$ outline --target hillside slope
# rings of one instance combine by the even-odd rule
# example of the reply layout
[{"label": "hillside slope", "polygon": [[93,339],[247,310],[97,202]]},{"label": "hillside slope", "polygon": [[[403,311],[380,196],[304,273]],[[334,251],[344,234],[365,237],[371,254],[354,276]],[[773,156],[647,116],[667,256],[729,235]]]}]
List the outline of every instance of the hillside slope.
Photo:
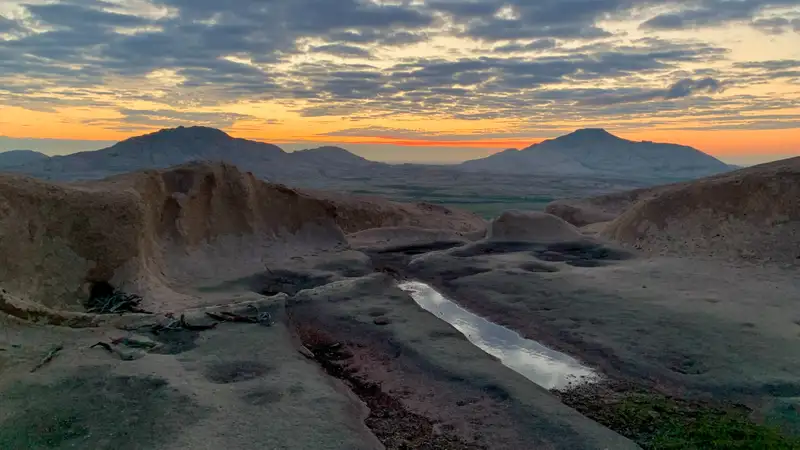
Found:
[{"label": "hillside slope", "polygon": [[800,259],[800,156],[687,183],[682,183],[639,192],[636,196],[640,199],[608,225],[602,233],[606,238],[653,253],[767,260],[785,263],[798,263]]},{"label": "hillside slope", "polygon": [[465,162],[459,166],[463,170],[523,174],[560,174],[573,176],[590,175],[621,176],[630,178],[689,179],[730,171],[728,165],[694,148],[679,145],[648,142],[635,142],[617,137],[601,129],[582,129],[567,135],[539,143],[519,151],[507,150],[485,158]]},{"label": "hillside slope", "polygon": [[8,168],[17,167],[26,164],[30,164],[39,161],[45,160],[49,158],[49,156],[42,153],[30,150],[12,150],[10,151],[0,152],[0,170]]},{"label": "hillside slope", "polygon": [[161,171],[148,171],[122,175],[103,180],[68,184],[54,184],[27,177],[8,175],[0,176],[0,283],[3,293],[30,303],[57,309],[81,311],[92,283],[107,282],[128,291],[160,298],[174,298],[174,304],[186,304],[192,300],[176,292],[182,286],[232,279],[262,272],[268,255],[298,255],[346,246],[344,230],[353,231],[412,223],[473,232],[484,226],[482,220],[469,214],[447,210],[427,210],[420,206],[398,204],[374,199],[318,198],[312,194],[265,182],[228,164],[195,163]]},{"label": "hillside slope", "polygon": [[224,162],[246,168],[259,178],[271,181],[292,184],[298,180],[307,180],[357,171],[370,164],[376,165],[341,148],[329,147],[291,153],[284,152],[280,147],[270,144],[232,137],[218,129],[194,126],[168,129],[124,140],[108,148],[95,151],[87,151],[36,161],[9,169],[12,171],[50,180],[65,181],[97,179],[138,170],[161,169],[194,161]]}]

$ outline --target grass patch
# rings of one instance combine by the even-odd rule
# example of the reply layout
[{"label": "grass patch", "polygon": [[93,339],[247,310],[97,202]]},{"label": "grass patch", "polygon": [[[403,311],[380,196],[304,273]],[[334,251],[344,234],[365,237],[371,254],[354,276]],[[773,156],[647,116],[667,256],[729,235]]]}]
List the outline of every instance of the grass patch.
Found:
[{"label": "grass patch", "polygon": [[562,400],[585,415],[634,441],[647,450],[751,450],[800,450],[800,438],[783,434],[778,428],[753,422],[748,417],[749,411],[742,407],[713,405],[703,402],[690,401],[651,393],[582,392],[579,388],[577,392],[561,393]]},{"label": "grass patch", "polygon": [[386,184],[376,185],[377,190],[371,190],[361,189],[348,191],[353,194],[365,194],[381,196],[394,201],[405,202],[425,202],[465,210],[476,214],[486,219],[493,219],[505,211],[512,209],[542,211],[556,197],[545,195],[520,195],[516,196],[500,195],[485,195],[478,192],[463,192],[459,190],[455,192],[446,192],[448,187],[434,187],[410,185]]}]

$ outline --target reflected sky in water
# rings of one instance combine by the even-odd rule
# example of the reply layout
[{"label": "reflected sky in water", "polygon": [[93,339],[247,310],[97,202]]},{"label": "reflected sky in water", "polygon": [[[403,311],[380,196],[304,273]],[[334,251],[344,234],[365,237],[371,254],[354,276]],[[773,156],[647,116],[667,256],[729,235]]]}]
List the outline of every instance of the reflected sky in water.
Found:
[{"label": "reflected sky in water", "polygon": [[595,381],[599,377],[593,370],[583,365],[577,360],[567,355],[548,348],[536,342],[522,337],[514,331],[494,323],[474,314],[450,301],[427,284],[419,282],[404,282],[399,284],[399,288],[409,293],[418,304],[441,319],[449,323],[468,338],[472,343],[486,352],[500,359],[503,364],[537,384],[547,389],[560,389],[577,382]]}]

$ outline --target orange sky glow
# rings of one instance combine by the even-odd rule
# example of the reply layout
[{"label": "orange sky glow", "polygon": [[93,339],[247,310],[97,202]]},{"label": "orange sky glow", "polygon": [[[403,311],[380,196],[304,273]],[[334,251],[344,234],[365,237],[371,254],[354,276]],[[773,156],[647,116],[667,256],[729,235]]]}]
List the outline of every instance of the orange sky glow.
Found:
[{"label": "orange sky glow", "polygon": [[[628,10],[594,10],[584,1],[568,10],[558,1],[475,0],[473,7],[496,13],[476,17],[459,3],[354,1],[338,22],[323,15],[304,19],[303,1],[275,0],[282,7],[250,25],[241,19],[255,13],[224,2],[186,2],[175,0],[110,0],[102,4],[89,0],[5,0],[0,8],[0,99],[0,151],[23,147],[55,154],[102,148],[109,143],[180,124],[218,127],[232,135],[295,148],[318,145],[340,145],[376,160],[456,161],[480,157],[507,148],[521,148],[584,127],[602,127],[623,138],[689,145],[726,160],[756,162],[800,154],[800,28],[800,8],[752,0],[755,8],[714,18],[720,0],[700,0],[700,7],[709,9],[701,23],[692,18],[698,3],[634,1]],[[574,8],[586,6],[587,13],[570,18]],[[553,24],[539,22],[546,17],[561,18]],[[181,26],[191,19],[194,29]],[[274,28],[280,35],[264,35]]]}]

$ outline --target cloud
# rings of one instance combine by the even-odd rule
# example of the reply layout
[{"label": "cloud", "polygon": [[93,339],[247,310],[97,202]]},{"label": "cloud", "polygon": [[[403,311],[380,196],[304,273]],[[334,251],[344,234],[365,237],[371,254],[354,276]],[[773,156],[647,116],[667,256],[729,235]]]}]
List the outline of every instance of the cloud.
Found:
[{"label": "cloud", "polygon": [[[609,106],[657,101],[664,101],[682,99],[701,93],[717,93],[722,92],[724,84],[718,80],[710,77],[695,79],[687,78],[679,80],[664,88],[656,88],[652,89],[631,87],[627,88],[609,89],[592,88],[584,89],[549,89],[536,94],[536,99],[563,102],[573,102],[577,105],[592,106]],[[663,104],[659,106],[663,108]]]},{"label": "cloud", "polygon": [[[676,70],[682,62],[712,60],[725,54],[725,49],[697,44],[671,44],[653,39],[621,50],[567,56],[517,57],[483,57],[449,60],[424,58],[400,63],[383,70],[367,66],[355,71],[336,71],[334,65],[315,66],[301,69],[315,95],[307,97],[311,105],[301,110],[304,115],[316,116],[366,113],[374,111],[389,111],[394,114],[410,113],[478,120],[482,119],[531,117],[532,111],[545,106],[546,99],[539,96],[547,87],[575,83],[573,81],[612,80]],[[661,97],[676,97],[690,93],[715,89],[713,80],[701,78],[678,83],[669,90],[659,89]],[[650,94],[653,99],[659,95]]]},{"label": "cloud", "polygon": [[763,18],[757,19],[751,22],[751,26],[765,33],[776,35],[783,34],[791,31],[800,32],[800,18],[789,19],[785,17],[771,17],[769,18]]},{"label": "cloud", "polygon": [[783,60],[773,60],[742,62],[734,63],[733,67],[736,72],[732,79],[732,83],[745,85],[750,84],[762,84],[771,82],[778,79],[789,79],[790,82],[800,83],[800,59],[785,59]]},{"label": "cloud", "polygon": [[35,20],[51,25],[65,27],[74,29],[78,28],[111,27],[115,26],[128,27],[141,26],[147,24],[148,20],[134,15],[122,14],[84,6],[78,4],[62,3],[52,3],[50,4],[30,4],[25,7]]},{"label": "cloud", "polygon": [[[405,5],[381,5],[368,1],[344,0],[279,0],[267,2],[244,0],[221,2],[206,0],[152,0],[152,6],[173,8],[174,13],[160,18],[116,12],[110,3],[86,0],[72,0],[46,4],[24,4],[30,16],[30,24],[46,31],[30,32],[18,39],[0,42],[1,69],[0,84],[15,84],[14,77],[38,78],[70,87],[83,78],[98,85],[108,76],[143,77],[158,71],[172,70],[181,83],[172,91],[205,88],[206,92],[196,96],[212,103],[246,94],[254,98],[271,98],[278,87],[272,80],[270,66],[293,54],[306,51],[298,43],[303,39],[337,37],[402,45],[426,38],[421,29],[431,24],[433,19],[429,11]],[[334,44],[311,47],[311,53],[369,57],[369,50],[347,44]],[[4,20],[2,26],[9,29],[13,24]]]},{"label": "cloud", "polygon": [[[770,109],[781,102],[768,96],[721,98],[719,80],[737,87],[780,79],[797,80],[799,68],[786,62],[764,62],[732,66],[725,58],[736,56],[720,46],[659,33],[661,29],[704,26],[740,21],[771,33],[800,26],[780,8],[796,5],[798,0],[703,0],[658,2],[647,0],[234,0],[63,0],[33,1],[13,0],[15,20],[0,18],[0,60],[0,104],[52,110],[65,106],[84,106],[121,111],[124,126],[188,123],[192,117],[167,115],[168,110],[212,109],[238,102],[272,100],[306,117],[343,116],[356,120],[407,115],[472,120],[492,119],[515,120],[543,125],[554,117],[584,122],[599,118],[614,120],[662,118],[669,114],[683,115],[688,104],[698,114],[718,107]],[[614,21],[641,20],[643,11],[656,3],[664,13],[649,19],[642,30],[626,33]],[[215,115],[193,117],[203,125],[246,119]],[[147,101],[149,110],[119,108],[135,101]],[[370,64],[353,64],[354,58],[366,58]],[[665,88],[663,80],[677,80]],[[421,43],[425,46],[399,48]]]},{"label": "cloud", "polygon": [[323,134],[327,136],[368,137],[386,137],[412,139],[432,138],[435,134],[421,130],[417,130],[379,126],[370,126],[368,127],[356,127],[343,129],[326,133]]},{"label": "cloud", "polygon": [[800,68],[800,59],[785,59],[783,60],[773,60],[749,62],[743,62],[735,63],[734,67],[746,69],[755,69],[773,71],[778,71],[797,68]]},{"label": "cloud", "polygon": [[722,91],[722,83],[710,77],[696,80],[690,79],[684,79],[680,80],[669,87],[663,97],[666,99],[676,99],[690,96],[698,92],[716,93]]},{"label": "cloud", "polygon": [[18,31],[23,29],[21,25],[17,21],[4,17],[0,14],[0,34],[13,32],[14,31]]},{"label": "cloud", "polygon": [[355,46],[343,44],[326,44],[328,45],[313,46],[309,50],[316,53],[324,53],[342,57],[371,58],[371,53],[369,50]]},{"label": "cloud", "polygon": [[[132,130],[150,127],[174,127],[182,125],[200,125],[221,128],[227,128],[239,121],[246,120],[261,120],[252,116],[226,112],[206,112],[171,110],[144,110],[123,108],[119,110],[123,117],[113,123],[122,122],[122,126]],[[85,123],[107,122],[109,119],[89,119]]]},{"label": "cloud", "polygon": [[546,50],[555,49],[558,44],[556,40],[551,38],[545,38],[543,39],[539,39],[526,43],[519,43],[507,44],[495,47],[491,50],[494,52],[507,53],[513,53]]},{"label": "cloud", "polygon": [[681,2],[671,2],[678,8],[674,11],[660,14],[653,17],[641,24],[641,28],[655,30],[677,30],[724,25],[729,22],[744,21],[751,21],[761,12],[775,8],[790,7],[796,7],[798,4],[797,0],[701,0],[690,3],[691,7],[687,7]]},{"label": "cloud", "polygon": [[352,30],[338,31],[331,32],[325,36],[325,40],[349,44],[371,44],[383,46],[402,46],[426,41],[430,38],[426,32],[422,31],[395,30],[381,29],[371,29],[367,28],[356,31]]},{"label": "cloud", "polygon": [[699,80],[687,79],[682,79],[665,89],[639,90],[636,92],[603,94],[593,98],[586,98],[581,103],[587,105],[614,105],[628,103],[638,103],[649,102],[655,100],[674,100],[689,97],[700,92],[715,93],[721,91],[721,83],[715,79],[709,78]]},{"label": "cloud", "polygon": [[611,36],[609,32],[599,27],[596,21],[613,13],[618,12],[631,5],[630,0],[539,0],[534,2],[526,0],[485,0],[481,1],[439,0],[430,3],[431,7],[448,14],[453,22],[464,27],[463,36],[489,41],[544,38],[587,39]]},{"label": "cloud", "polygon": [[[323,134],[324,136],[374,138],[389,140],[426,141],[433,144],[437,142],[478,142],[487,140],[510,139],[525,139],[535,135],[529,131],[508,131],[496,128],[488,129],[477,129],[467,133],[450,133],[413,129],[378,126],[371,126],[367,127],[357,127],[347,128]],[[536,127],[535,136],[556,136],[563,132],[569,131],[568,127],[547,125]]]}]

